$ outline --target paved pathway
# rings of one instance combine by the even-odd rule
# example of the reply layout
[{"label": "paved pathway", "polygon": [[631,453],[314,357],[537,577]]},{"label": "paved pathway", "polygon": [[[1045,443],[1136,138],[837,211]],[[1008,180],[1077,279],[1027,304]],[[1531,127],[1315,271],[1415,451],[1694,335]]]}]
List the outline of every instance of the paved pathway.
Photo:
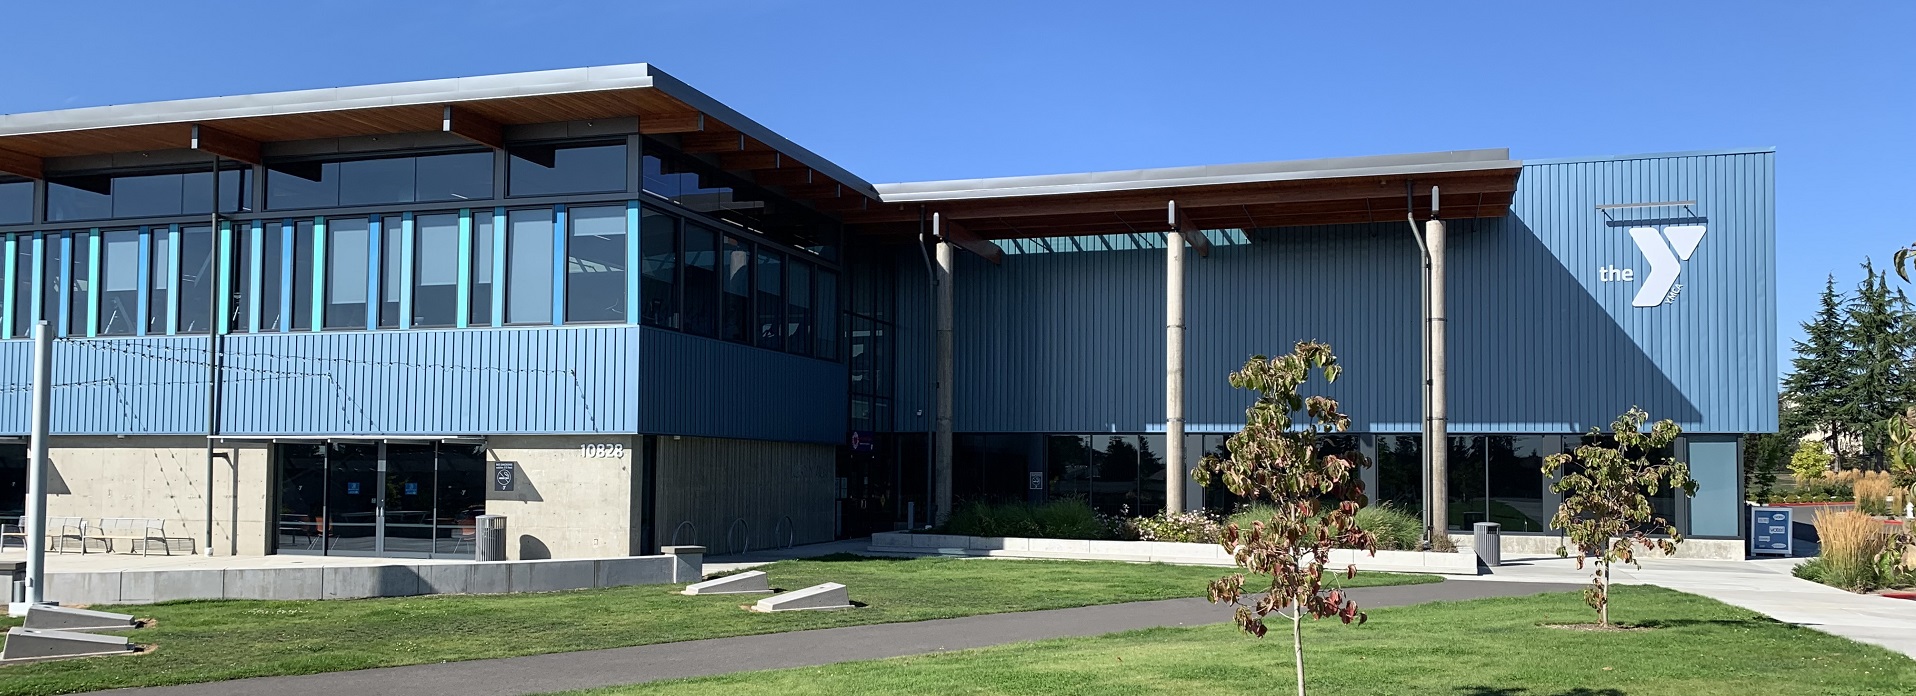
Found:
[{"label": "paved pathway", "polygon": [[[1613,571],[1613,581],[1619,584],[1647,584],[1693,593],[1764,614],[1776,619],[1863,642],[1879,645],[1916,658],[1916,602],[1871,595],[1859,595],[1791,576],[1790,570],[1804,559],[1781,558],[1743,561],[1645,558],[1640,571],[1624,566]],[[1588,583],[1591,572],[1577,569],[1573,560],[1552,558],[1506,558],[1506,564],[1479,579],[1496,581]]]},{"label": "paved pathway", "polygon": [[[987,615],[928,621],[858,626],[521,657],[115,691],[143,696],[338,696],[342,694],[389,693],[411,696],[511,696],[747,671],[800,667],[930,653],[1060,637],[1088,636],[1152,627],[1198,625],[1230,621],[1230,611],[1201,599],[1179,599],[1077,608]],[[1371,607],[1573,590],[1573,586],[1543,583],[1489,583],[1463,580],[1430,584],[1355,589],[1351,594],[1362,606]]]}]

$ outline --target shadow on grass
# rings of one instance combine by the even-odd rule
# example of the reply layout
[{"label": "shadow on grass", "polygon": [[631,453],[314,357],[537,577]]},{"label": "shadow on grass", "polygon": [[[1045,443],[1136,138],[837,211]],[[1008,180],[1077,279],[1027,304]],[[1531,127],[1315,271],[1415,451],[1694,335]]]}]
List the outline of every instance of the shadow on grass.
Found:
[{"label": "shadow on grass", "polygon": [[1783,623],[1767,617],[1752,617],[1741,619],[1717,619],[1705,620],[1683,619],[1654,619],[1632,622],[1629,626],[1644,628],[1673,628],[1699,626],[1752,629],[1774,626]]},{"label": "shadow on grass", "polygon": [[1609,688],[1599,689],[1576,688],[1565,691],[1548,694],[1532,692],[1528,689],[1521,687],[1460,686],[1458,691],[1465,696],[1628,696],[1624,691]]}]

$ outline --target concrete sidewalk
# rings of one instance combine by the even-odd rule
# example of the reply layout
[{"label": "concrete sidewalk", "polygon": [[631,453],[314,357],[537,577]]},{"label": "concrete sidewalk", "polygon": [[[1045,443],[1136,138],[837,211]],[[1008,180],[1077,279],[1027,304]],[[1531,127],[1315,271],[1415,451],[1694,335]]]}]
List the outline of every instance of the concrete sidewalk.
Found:
[{"label": "concrete sidewalk", "polygon": [[[579,652],[175,686],[115,691],[143,696],[338,696],[342,694],[390,693],[411,696],[514,696],[749,671],[801,667],[966,649],[1033,640],[1096,635],[1143,628],[1199,625],[1231,621],[1231,609],[1200,599],[1169,600],[802,631]],[[1493,583],[1459,580],[1432,584],[1352,589],[1352,597],[1365,607],[1399,606],[1434,601],[1523,595],[1576,589],[1568,585],[1508,582]]]},{"label": "concrete sidewalk", "polygon": [[[1858,641],[1882,646],[1916,658],[1916,602],[1873,595],[1859,595],[1791,576],[1791,569],[1805,559],[1791,558],[1731,561],[1643,558],[1641,571],[1625,565],[1613,569],[1613,582],[1619,584],[1654,585],[1704,596],[1791,623]],[[1550,582],[1587,584],[1593,571],[1577,569],[1573,558],[1507,558],[1503,566],[1492,569],[1478,581]]]}]

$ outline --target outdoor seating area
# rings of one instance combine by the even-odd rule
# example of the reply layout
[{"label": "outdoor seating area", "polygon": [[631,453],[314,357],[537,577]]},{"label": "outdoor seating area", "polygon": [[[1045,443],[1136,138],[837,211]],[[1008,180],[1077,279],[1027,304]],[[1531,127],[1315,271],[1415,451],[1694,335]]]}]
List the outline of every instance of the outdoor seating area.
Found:
[{"label": "outdoor seating area", "polygon": [[[143,556],[149,555],[157,542],[159,551],[170,556],[175,542],[181,542],[188,553],[194,553],[193,538],[185,536],[167,536],[165,520],[156,518],[114,518],[48,517],[46,527],[46,550],[57,553],[76,552],[82,554],[96,551],[106,553],[138,553]],[[23,518],[0,518],[0,549],[15,545],[25,548],[27,535]]]}]

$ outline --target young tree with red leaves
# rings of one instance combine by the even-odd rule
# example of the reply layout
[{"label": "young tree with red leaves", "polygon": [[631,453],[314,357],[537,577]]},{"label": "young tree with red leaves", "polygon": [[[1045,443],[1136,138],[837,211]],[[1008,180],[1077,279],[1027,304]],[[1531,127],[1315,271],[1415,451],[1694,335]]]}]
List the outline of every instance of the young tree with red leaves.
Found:
[{"label": "young tree with red leaves", "polygon": [[[1236,623],[1246,632],[1262,638],[1266,632],[1265,617],[1275,614],[1291,621],[1298,695],[1306,694],[1301,619],[1337,616],[1345,623],[1363,623],[1367,616],[1339,590],[1323,588],[1324,573],[1333,547],[1375,551],[1375,537],[1356,526],[1355,513],[1366,501],[1357,471],[1368,464],[1358,452],[1322,452],[1319,435],[1347,430],[1351,422],[1335,400],[1322,396],[1301,397],[1297,391],[1315,371],[1333,383],[1342,371],[1327,344],[1300,341],[1292,354],[1271,358],[1255,356],[1228,378],[1231,386],[1260,394],[1246,413],[1246,425],[1227,442],[1228,458],[1207,454],[1192,475],[1203,484],[1215,479],[1239,497],[1270,502],[1274,510],[1270,520],[1253,522],[1250,529],[1228,525],[1222,543],[1243,571],[1210,583],[1209,599],[1236,605]],[[1246,574],[1265,575],[1271,580],[1262,597],[1246,597]],[[1357,571],[1353,564],[1342,571],[1350,578]],[[1309,421],[1300,425],[1294,418],[1301,412]]]},{"label": "young tree with red leaves", "polygon": [[[1649,417],[1647,413],[1635,406],[1612,422],[1612,437],[1603,439],[1601,431],[1591,431],[1592,444],[1583,444],[1572,452],[1546,456],[1542,472],[1558,479],[1551,489],[1562,495],[1562,502],[1550,525],[1562,531],[1575,549],[1578,568],[1583,569],[1587,557],[1596,565],[1591,586],[1584,591],[1586,603],[1599,613],[1599,626],[1609,627],[1609,597],[1611,566],[1620,561],[1636,566],[1635,546],[1672,555],[1683,538],[1672,523],[1654,514],[1651,498],[1664,486],[1693,496],[1697,487],[1685,463],[1656,455],[1676,441],[1681,429],[1669,419],[1658,421],[1645,433],[1642,427]],[[1558,556],[1569,556],[1572,546],[1559,546]],[[1663,538],[1652,538],[1648,532],[1663,532]]]}]

